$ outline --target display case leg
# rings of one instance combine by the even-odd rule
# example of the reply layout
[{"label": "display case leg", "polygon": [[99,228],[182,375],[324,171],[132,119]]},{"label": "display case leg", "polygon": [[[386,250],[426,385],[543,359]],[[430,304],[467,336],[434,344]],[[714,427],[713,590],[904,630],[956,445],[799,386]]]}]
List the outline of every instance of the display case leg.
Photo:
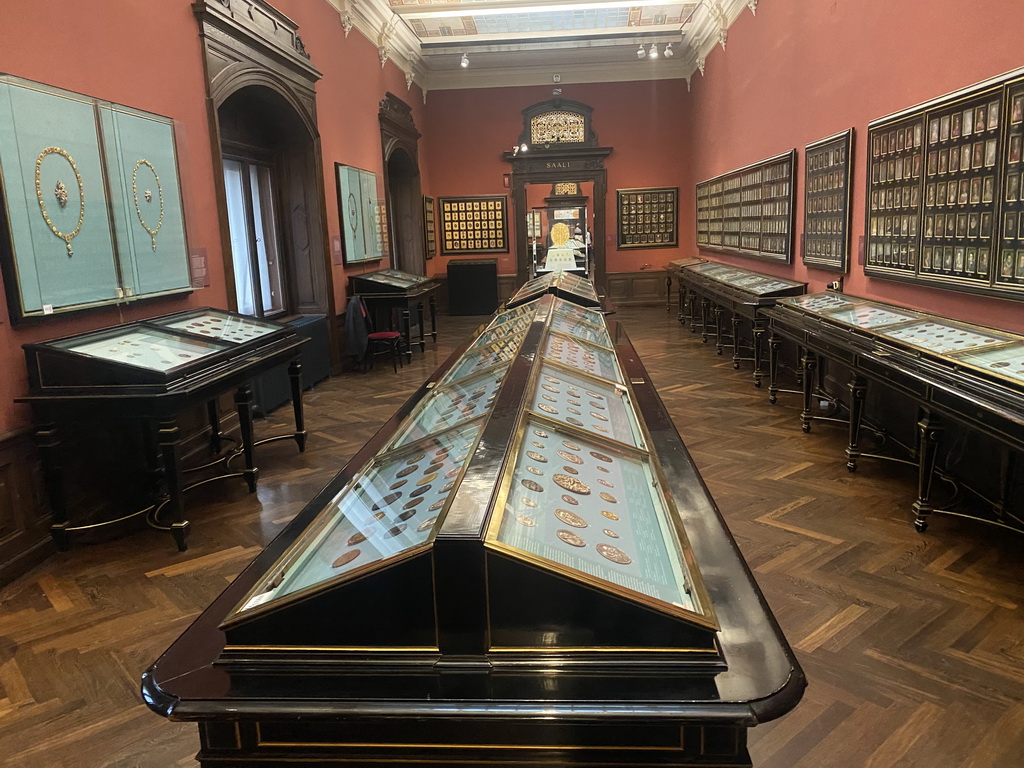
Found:
[{"label": "display case leg", "polygon": [[778,380],[779,356],[779,349],[781,345],[781,339],[776,333],[772,332],[769,336],[769,401],[772,405],[777,403],[777,396],[779,391]]},{"label": "display case leg", "polygon": [[428,305],[431,324],[431,333],[432,341],[436,343],[437,335],[436,314],[437,316],[436,299],[432,294],[428,300]]},{"label": "display case leg", "polygon": [[168,495],[167,507],[171,518],[170,531],[180,551],[187,550],[187,538],[190,525],[184,514],[184,492],[182,486],[180,459],[180,430],[174,420],[161,422],[158,426],[158,439],[163,462],[164,479]]},{"label": "display case leg", "polygon": [[850,393],[849,445],[846,450],[847,464],[848,471],[853,472],[857,470],[857,461],[861,454],[859,447],[859,440],[867,388],[866,378],[854,372],[848,385]]},{"label": "display case leg", "polygon": [[732,342],[733,350],[732,363],[734,370],[738,370],[740,366],[740,349],[739,334],[742,321],[738,314],[733,312],[731,325],[732,329]]},{"label": "display case leg", "polygon": [[805,349],[802,358],[802,367],[804,372],[802,385],[803,407],[801,414],[802,430],[806,433],[811,432],[811,423],[813,419],[813,413],[812,409],[813,401],[814,382],[815,378],[814,373],[817,367],[817,361],[815,353],[809,349]]},{"label": "display case leg", "polygon": [[710,323],[709,316],[709,311],[711,304],[706,298],[702,297],[701,300],[701,339],[703,343],[707,343],[709,335],[708,331]]},{"label": "display case leg", "polygon": [[763,376],[762,360],[764,337],[766,330],[762,320],[755,319],[752,330],[753,338],[753,380],[756,388],[761,388]]},{"label": "display case leg", "polygon": [[723,334],[722,325],[722,315],[725,313],[722,307],[716,305],[713,310],[715,318],[715,338],[716,354],[721,355],[723,351],[723,347],[722,338]]},{"label": "display case leg", "polygon": [[666,312],[671,313],[672,280],[671,275],[666,276]]},{"label": "display case leg", "polygon": [[996,517],[1001,522],[1004,518],[1006,509],[1010,502],[1014,482],[1016,465],[1015,452],[1007,446],[1003,446],[1001,451],[1000,472],[1000,483],[999,498],[992,508]]},{"label": "display case leg", "polygon": [[304,426],[302,375],[301,359],[297,358],[290,363],[288,371],[291,387],[291,396],[294,416],[295,428],[294,436],[300,452],[304,452],[307,438],[307,433]]},{"label": "display case leg", "polygon": [[216,399],[211,399],[206,403],[208,422],[211,429],[211,433],[209,447],[211,456],[217,456],[220,452],[222,435],[220,431],[220,425],[219,416]]},{"label": "display case leg", "polygon": [[234,400],[239,419],[241,439],[244,456],[245,468],[241,471],[251,494],[255,492],[258,478],[258,470],[254,463],[253,416],[253,396],[249,385],[241,385],[235,393]]},{"label": "display case leg", "polygon": [[405,353],[407,361],[411,363],[412,357],[411,317],[411,312],[407,309],[401,310],[401,326],[405,344]]},{"label": "display case leg", "polygon": [[60,437],[56,424],[49,423],[39,425],[35,428],[34,439],[40,455],[44,483],[49,499],[51,514],[50,533],[60,551],[66,551],[70,546],[70,539],[68,514],[62,479],[62,466],[59,447]]},{"label": "display case leg", "polygon": [[417,310],[419,329],[419,344],[421,353],[425,352],[425,323],[424,308],[422,300],[417,303]]},{"label": "display case leg", "polygon": [[922,409],[922,415],[918,422],[918,456],[919,464],[918,487],[918,497],[911,507],[916,517],[913,525],[917,531],[922,533],[928,529],[927,517],[934,509],[931,499],[932,486],[939,443],[944,428],[940,417],[926,409]]}]

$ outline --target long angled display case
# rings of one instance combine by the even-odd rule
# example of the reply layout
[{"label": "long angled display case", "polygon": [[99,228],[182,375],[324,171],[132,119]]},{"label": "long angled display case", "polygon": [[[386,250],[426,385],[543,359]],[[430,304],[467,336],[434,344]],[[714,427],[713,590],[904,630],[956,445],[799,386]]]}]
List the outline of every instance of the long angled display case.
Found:
[{"label": "long angled display case", "polygon": [[525,283],[506,303],[506,307],[515,307],[534,300],[546,293],[550,293],[582,306],[595,307],[602,305],[601,299],[591,282],[585,279],[564,271],[555,271],[534,278]]},{"label": "long angled display case", "polygon": [[[860,442],[868,380],[896,390],[918,402],[921,414],[917,421],[917,445],[913,455],[919,468],[918,497],[913,506],[917,530],[925,531],[931,513],[965,514],[1016,530],[1024,530],[1024,515],[1012,509],[1014,454],[1024,453],[1024,335],[952,320],[906,308],[830,291],[783,299],[767,311],[773,336],[788,339],[803,347],[802,429],[809,432],[814,418],[814,398],[819,358],[837,361],[851,369],[847,467],[854,472],[863,453]],[[1004,452],[997,498],[992,500],[990,515],[938,508],[931,495],[939,446],[947,418],[996,440]],[[770,363],[770,394],[777,390],[775,354]],[[778,349],[773,337],[772,353]]]},{"label": "long angled display case", "polygon": [[395,766],[596,762],[614,754],[617,765],[750,765],[745,730],[795,707],[806,683],[625,334],[597,311],[545,295],[500,314],[475,339],[451,357],[143,677],[143,694],[153,710],[175,719],[200,721],[202,766],[225,766],[244,759],[296,766],[311,761],[383,761]]}]

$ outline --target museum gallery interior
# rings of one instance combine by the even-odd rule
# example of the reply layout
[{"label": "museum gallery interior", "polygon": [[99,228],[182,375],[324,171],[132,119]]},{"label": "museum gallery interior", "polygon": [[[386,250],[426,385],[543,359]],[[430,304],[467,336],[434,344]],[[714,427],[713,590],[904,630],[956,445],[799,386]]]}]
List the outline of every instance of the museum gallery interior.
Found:
[{"label": "museum gallery interior", "polygon": [[1014,1],[699,0],[675,3],[332,0],[168,0],[140,3],[7,0],[0,31],[0,764],[47,768],[205,766],[678,766],[1003,768],[1024,760],[1024,79]]}]

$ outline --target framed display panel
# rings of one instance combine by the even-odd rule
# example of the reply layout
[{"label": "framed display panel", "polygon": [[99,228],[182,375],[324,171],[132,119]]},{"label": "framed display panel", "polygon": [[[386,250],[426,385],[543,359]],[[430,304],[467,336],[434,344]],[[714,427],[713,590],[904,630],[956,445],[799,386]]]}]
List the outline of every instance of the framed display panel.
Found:
[{"label": "framed display panel", "polygon": [[0,195],[2,202],[0,249],[10,316],[13,323],[140,297],[191,290],[189,269],[172,120],[11,76],[0,76]]},{"label": "framed display panel", "polygon": [[342,234],[344,263],[355,264],[380,260],[383,256],[383,243],[381,235],[385,228],[381,226],[376,177],[374,173],[350,166],[335,163],[340,222]]},{"label": "framed display panel", "polygon": [[698,183],[696,189],[697,246],[704,248],[785,263],[791,263],[795,212],[794,198],[796,154],[793,150]]},{"label": "framed display panel", "polygon": [[868,141],[870,150],[867,200],[866,274],[974,293],[1024,299],[1024,238],[1021,229],[1021,145],[1024,140],[1024,70],[1017,70],[870,123]]},{"label": "framed display panel", "polygon": [[455,255],[467,253],[504,253],[509,251],[507,223],[507,196],[473,196],[469,197],[439,197],[439,208],[441,235],[441,255]]},{"label": "framed display panel", "polygon": [[436,233],[435,210],[434,201],[433,197],[423,196],[423,203],[424,241],[425,247],[425,259],[432,259],[436,251]]},{"label": "framed display panel", "polygon": [[851,207],[851,187],[854,128],[807,145],[805,149],[804,214],[802,257],[804,263],[817,268],[844,273],[848,272]]},{"label": "framed display panel", "polygon": [[678,187],[658,188],[620,189],[616,191],[617,199],[617,247],[620,249],[678,247]]}]

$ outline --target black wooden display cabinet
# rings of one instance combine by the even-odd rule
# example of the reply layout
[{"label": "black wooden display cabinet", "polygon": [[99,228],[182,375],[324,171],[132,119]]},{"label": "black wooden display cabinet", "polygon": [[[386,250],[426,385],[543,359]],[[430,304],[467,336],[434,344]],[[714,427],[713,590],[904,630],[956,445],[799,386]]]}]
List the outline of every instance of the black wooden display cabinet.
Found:
[{"label": "black wooden display cabinet", "polygon": [[403,334],[403,345],[406,356],[411,360],[413,340],[413,329],[417,328],[419,349],[425,352],[425,312],[424,301],[427,301],[431,326],[430,335],[434,342],[437,337],[435,292],[439,285],[437,280],[391,269],[349,276],[351,294],[361,297],[373,319],[375,331],[398,330]]}]

